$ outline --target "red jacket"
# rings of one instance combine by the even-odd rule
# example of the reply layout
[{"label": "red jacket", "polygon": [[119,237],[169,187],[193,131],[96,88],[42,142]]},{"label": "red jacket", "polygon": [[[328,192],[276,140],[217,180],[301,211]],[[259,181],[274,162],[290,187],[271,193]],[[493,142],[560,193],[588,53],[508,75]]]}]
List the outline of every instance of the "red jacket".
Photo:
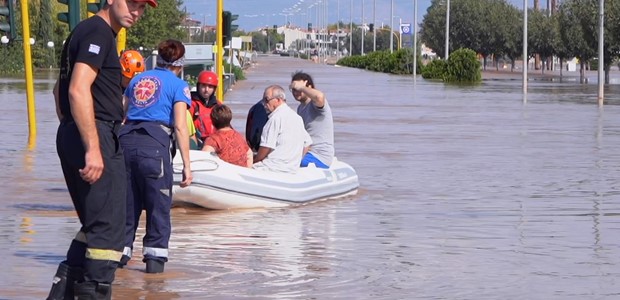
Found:
[{"label": "red jacket", "polygon": [[218,104],[222,103],[216,100],[215,101],[215,97],[211,97],[208,102],[204,103],[196,93],[192,93],[192,97],[191,106],[189,109],[190,113],[192,116],[197,133],[197,137],[204,141],[210,135],[216,131],[212,123],[210,116],[213,107]]}]

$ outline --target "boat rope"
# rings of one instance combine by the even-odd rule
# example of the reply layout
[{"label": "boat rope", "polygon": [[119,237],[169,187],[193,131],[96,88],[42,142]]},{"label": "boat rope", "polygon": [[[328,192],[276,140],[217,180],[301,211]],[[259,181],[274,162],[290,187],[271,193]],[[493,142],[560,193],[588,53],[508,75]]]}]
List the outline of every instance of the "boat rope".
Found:
[{"label": "boat rope", "polygon": [[[210,159],[197,159],[191,161],[191,168],[192,172],[203,171],[212,171],[217,170],[219,166],[218,162]],[[173,172],[176,173],[182,173],[183,169],[183,164],[182,162],[180,163],[173,163]]]}]

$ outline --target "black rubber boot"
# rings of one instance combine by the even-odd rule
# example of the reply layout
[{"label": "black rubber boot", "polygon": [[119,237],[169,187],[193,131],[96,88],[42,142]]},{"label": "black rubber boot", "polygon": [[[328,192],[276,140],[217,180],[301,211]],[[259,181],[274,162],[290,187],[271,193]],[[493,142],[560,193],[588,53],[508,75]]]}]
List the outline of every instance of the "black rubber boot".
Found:
[{"label": "black rubber boot", "polygon": [[65,300],[69,299],[74,300],[74,287],[76,283],[76,282],[80,282],[84,281],[84,272],[82,268],[74,267],[70,267],[69,274],[69,279],[67,283],[65,294]]},{"label": "black rubber boot", "polygon": [[90,281],[75,284],[75,296],[79,300],[111,300],[112,291],[111,284],[98,283]]},{"label": "black rubber boot", "polygon": [[49,296],[45,299],[50,300],[61,300],[65,299],[65,294],[67,290],[69,278],[70,267],[63,261],[59,265],[56,273],[53,279],[53,284],[50,291]]},{"label": "black rubber boot", "polygon": [[146,263],[146,273],[160,273],[164,272],[164,266],[165,262],[160,260],[154,259],[149,259],[145,261]]}]

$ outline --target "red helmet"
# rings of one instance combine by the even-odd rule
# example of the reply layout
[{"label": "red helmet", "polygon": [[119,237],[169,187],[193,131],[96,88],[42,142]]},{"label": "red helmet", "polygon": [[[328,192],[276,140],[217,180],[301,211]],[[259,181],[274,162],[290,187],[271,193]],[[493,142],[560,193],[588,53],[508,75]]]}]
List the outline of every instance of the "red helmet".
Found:
[{"label": "red helmet", "polygon": [[197,82],[197,83],[201,84],[205,84],[217,87],[219,82],[217,74],[211,71],[203,71],[198,75]]},{"label": "red helmet", "polygon": [[145,71],[145,67],[144,60],[142,56],[138,51],[132,50],[127,50],[122,53],[120,58],[120,62],[122,69],[122,75],[127,78],[131,79],[136,75],[140,73]]}]

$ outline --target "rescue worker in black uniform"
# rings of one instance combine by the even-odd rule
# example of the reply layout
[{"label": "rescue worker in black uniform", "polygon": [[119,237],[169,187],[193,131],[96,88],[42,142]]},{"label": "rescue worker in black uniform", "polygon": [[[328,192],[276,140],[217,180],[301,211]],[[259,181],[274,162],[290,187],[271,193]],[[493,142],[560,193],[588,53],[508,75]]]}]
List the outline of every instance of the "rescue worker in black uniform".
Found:
[{"label": "rescue worker in black uniform", "polygon": [[56,145],[66,184],[81,225],[80,230],[71,243],[66,258],[58,267],[48,299],[111,299],[111,286],[118,263],[121,257],[124,243],[126,188],[127,184],[123,153],[118,140],[118,130],[124,116],[121,85],[121,68],[116,48],[116,35],[121,28],[129,28],[143,15],[147,5],[157,7],[157,0],[108,0],[97,14],[79,23],[67,38],[62,52],[59,78],[54,88],[56,109],[60,123],[57,133]]}]

